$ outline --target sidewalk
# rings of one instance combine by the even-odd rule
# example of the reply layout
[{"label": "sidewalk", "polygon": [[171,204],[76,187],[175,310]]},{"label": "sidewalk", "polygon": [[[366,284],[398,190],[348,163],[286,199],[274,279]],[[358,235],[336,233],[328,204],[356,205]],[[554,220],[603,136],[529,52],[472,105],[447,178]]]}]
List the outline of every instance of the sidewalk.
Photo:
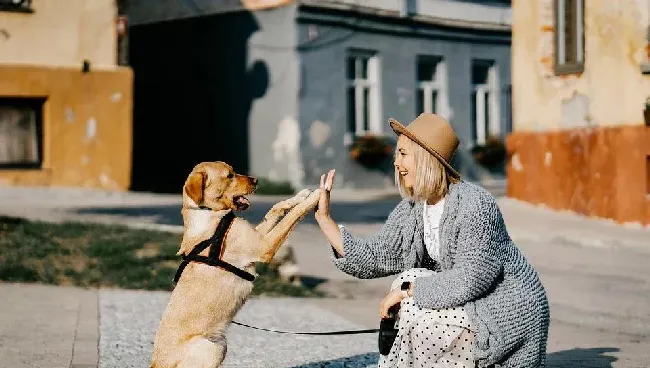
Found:
[{"label": "sidewalk", "polygon": [[98,324],[98,294],[97,290],[68,287],[59,287],[35,284],[0,283],[0,337],[0,368],[31,368],[35,367],[62,368],[86,368],[97,367],[99,357],[98,350],[99,329]]},{"label": "sidewalk", "polygon": [[509,232],[514,240],[528,240],[545,242],[560,241],[577,246],[618,249],[624,247],[646,253],[650,253],[650,226],[642,226],[638,224],[618,224],[611,220],[596,218],[590,218],[567,211],[555,211],[543,206],[538,206],[504,197],[497,199]]}]

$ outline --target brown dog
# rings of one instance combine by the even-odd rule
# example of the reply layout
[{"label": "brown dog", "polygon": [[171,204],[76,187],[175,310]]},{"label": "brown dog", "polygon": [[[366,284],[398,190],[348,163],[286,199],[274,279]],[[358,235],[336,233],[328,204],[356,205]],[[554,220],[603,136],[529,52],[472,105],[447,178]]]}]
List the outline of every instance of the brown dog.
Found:
[{"label": "brown dog", "polygon": [[[226,344],[225,331],[235,315],[247,300],[253,288],[253,283],[221,268],[198,262],[189,262],[172,293],[155,337],[151,368],[215,368],[220,366],[226,354]],[[234,173],[232,167],[222,162],[203,162],[195,167],[186,180],[183,190],[183,208],[184,232],[178,255],[186,255],[199,243],[212,237],[222,217],[230,211],[247,209],[251,204],[245,196],[254,192],[257,179]],[[278,249],[299,221],[318,204],[320,189],[304,190],[293,197],[274,205],[260,224],[254,227],[247,221],[237,217],[233,220],[223,243],[221,259],[242,270],[254,274],[256,262],[270,262]],[[200,254],[208,256],[209,247]]]}]

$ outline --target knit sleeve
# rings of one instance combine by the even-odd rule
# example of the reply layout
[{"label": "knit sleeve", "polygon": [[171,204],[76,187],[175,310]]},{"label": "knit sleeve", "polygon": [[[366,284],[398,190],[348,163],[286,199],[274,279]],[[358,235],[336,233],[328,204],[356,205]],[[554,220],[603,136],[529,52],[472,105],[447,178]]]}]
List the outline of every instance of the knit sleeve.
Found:
[{"label": "knit sleeve", "polygon": [[[459,218],[454,226],[459,226],[454,263],[452,268],[427,277],[422,277],[415,279],[413,287],[413,296],[417,305],[424,308],[445,308],[458,306],[477,299],[486,293],[495,282],[502,271],[503,262],[500,254],[500,250],[504,235],[507,235],[504,223],[496,202],[492,196],[486,193],[478,192],[465,199],[464,209],[459,212]],[[453,244],[448,247],[454,248]]]},{"label": "knit sleeve", "polygon": [[356,237],[344,227],[340,227],[343,244],[344,256],[340,258],[332,247],[332,258],[334,265],[344,272],[352,276],[363,279],[377,278],[396,274],[402,271],[404,267],[402,252],[402,223],[405,217],[410,215],[411,206],[407,201],[403,201],[395,207],[378,233],[367,237]]}]

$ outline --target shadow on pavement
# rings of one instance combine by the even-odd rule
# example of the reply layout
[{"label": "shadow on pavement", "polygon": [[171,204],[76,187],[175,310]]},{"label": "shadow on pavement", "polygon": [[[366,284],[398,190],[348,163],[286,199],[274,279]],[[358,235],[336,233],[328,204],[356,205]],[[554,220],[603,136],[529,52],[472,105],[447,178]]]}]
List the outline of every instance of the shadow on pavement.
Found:
[{"label": "shadow on pavement", "polygon": [[335,368],[360,368],[373,367],[377,366],[379,354],[377,353],[366,353],[347,357],[330,360],[311,363],[292,367],[293,368],[323,368],[328,367]]},{"label": "shadow on pavement", "polygon": [[[167,225],[182,225],[181,209],[180,205],[161,205],[157,206],[131,207],[94,207],[73,209],[69,211],[81,215],[109,215],[135,221],[139,218],[149,218],[145,221],[150,222],[152,217],[155,223]],[[339,223],[375,223],[385,221],[388,215],[397,204],[399,200],[382,200],[370,202],[354,202],[332,203],[331,208],[332,217]],[[271,208],[273,201],[263,203],[253,203],[249,210],[236,213],[241,217],[253,223],[258,223]],[[308,214],[300,223],[315,224],[314,215]]]},{"label": "shadow on pavement", "polygon": [[[605,354],[610,353],[619,352],[618,348],[609,347],[611,348],[589,348],[585,349],[579,348],[551,353],[547,355],[547,367],[552,368],[572,368],[576,367],[587,368],[611,368],[613,362],[617,361],[617,358]],[[374,366],[378,363],[378,353],[366,353],[347,357],[330,360],[311,363],[292,367],[293,368],[324,368],[328,367],[347,368],[362,368]]]},{"label": "shadow on pavement", "polygon": [[328,279],[326,279],[318,277],[305,275],[301,275],[300,277],[300,281],[302,285],[311,289],[315,289],[316,288],[320,285],[328,281]]},{"label": "shadow on pavement", "polygon": [[571,368],[575,367],[588,368],[609,368],[613,367],[612,363],[618,360],[616,357],[605,354],[619,352],[620,349],[612,347],[602,347],[600,348],[579,348],[551,353],[547,355],[547,367],[552,368]]}]

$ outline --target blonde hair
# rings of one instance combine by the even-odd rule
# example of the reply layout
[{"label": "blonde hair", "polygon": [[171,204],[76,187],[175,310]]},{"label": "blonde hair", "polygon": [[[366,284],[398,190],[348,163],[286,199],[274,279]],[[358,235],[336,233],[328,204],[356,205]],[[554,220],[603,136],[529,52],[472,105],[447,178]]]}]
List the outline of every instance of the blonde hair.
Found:
[{"label": "blonde hair", "polygon": [[395,168],[395,182],[402,198],[412,200],[417,202],[435,198],[441,199],[447,194],[449,183],[458,183],[458,179],[450,175],[444,165],[434,156],[418,144],[404,136],[405,147],[414,157],[416,172],[415,182],[412,188],[407,188],[404,183],[404,179],[397,168]]}]

